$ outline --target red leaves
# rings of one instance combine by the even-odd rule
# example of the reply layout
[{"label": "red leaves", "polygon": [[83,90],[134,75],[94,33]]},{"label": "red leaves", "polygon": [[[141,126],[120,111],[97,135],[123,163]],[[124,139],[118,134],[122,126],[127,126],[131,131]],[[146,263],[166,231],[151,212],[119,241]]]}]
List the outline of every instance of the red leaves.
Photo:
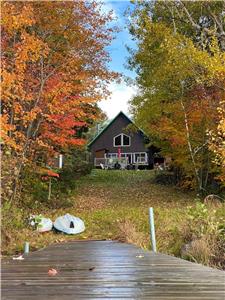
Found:
[{"label": "red leaves", "polygon": [[[5,144],[17,152],[15,156],[31,160],[35,159],[34,153],[41,153],[44,161],[52,151],[66,150],[71,146],[83,145],[85,141],[82,137],[82,127],[93,121],[99,113],[96,103],[107,95],[107,85],[110,80],[115,78],[115,74],[106,68],[109,57],[104,47],[110,43],[113,30],[108,23],[111,18],[108,14],[101,15],[98,4],[80,1],[58,2],[44,2],[13,2],[4,4],[2,16],[3,34],[2,44],[3,48],[2,89],[2,101],[5,115],[3,124]],[[35,24],[35,28],[31,27]]]},{"label": "red leaves", "polygon": [[53,178],[58,178],[60,177],[59,174],[49,169],[40,169],[39,172],[40,173],[44,174],[41,176],[42,181],[48,181],[50,177]]},{"label": "red leaves", "polygon": [[83,145],[85,141],[82,139],[78,139],[75,137],[76,131],[75,127],[80,127],[85,125],[85,122],[75,120],[75,116],[70,113],[66,113],[68,114],[56,114],[50,115],[47,122],[43,125],[42,130],[42,138],[44,139],[48,139],[51,143],[55,145],[59,145],[63,147],[65,147],[68,145]]},{"label": "red leaves", "polygon": [[48,169],[47,174],[49,177],[54,177],[59,178],[59,174],[54,172],[50,170],[49,171]]}]

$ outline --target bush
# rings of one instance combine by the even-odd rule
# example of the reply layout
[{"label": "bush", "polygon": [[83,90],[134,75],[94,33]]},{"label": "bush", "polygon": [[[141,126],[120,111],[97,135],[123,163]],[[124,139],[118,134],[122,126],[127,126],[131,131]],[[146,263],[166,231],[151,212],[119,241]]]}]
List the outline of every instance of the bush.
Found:
[{"label": "bush", "polygon": [[12,196],[14,191],[13,190],[14,184],[16,177],[17,171],[18,173],[17,161],[16,159],[12,157],[11,153],[8,151],[4,151],[6,152],[1,151],[0,157],[1,161],[1,202],[4,203],[8,201],[9,201]]},{"label": "bush", "polygon": [[138,231],[134,223],[130,220],[122,220],[118,225],[121,233],[120,240],[120,241],[125,242],[131,243],[139,246],[140,247],[145,248],[145,245],[148,244],[148,239],[146,242],[146,235],[142,232]]},{"label": "bush", "polygon": [[15,238],[13,237],[17,236],[18,231],[25,227],[25,214],[23,210],[14,206],[13,206],[8,202],[4,202],[6,203],[2,204],[1,211],[1,225],[2,223],[1,230],[1,241],[5,249],[8,245],[12,244]]},{"label": "bush", "polygon": [[188,223],[185,237],[187,242],[185,251],[183,251],[183,257],[206,265],[215,266],[222,268],[225,266],[225,262],[224,258],[223,249],[225,242],[224,234],[225,230],[224,218],[219,215],[219,209],[214,209],[213,205],[209,206],[198,201],[195,206],[188,208],[187,215],[187,221]]},{"label": "bush", "polygon": [[207,207],[206,204],[199,202],[198,201],[194,207],[188,207],[188,220],[190,225],[192,236],[195,238],[200,238],[206,234],[219,235],[222,233],[221,226],[223,223],[223,218],[217,216],[217,210],[212,207]]},{"label": "bush", "polygon": [[64,193],[68,193],[68,189],[73,189],[76,185],[76,179],[77,179],[90,173],[92,169],[92,167],[90,163],[86,161],[86,153],[77,150],[65,156],[65,159],[63,168],[60,172],[60,177],[58,185],[60,189],[60,191]]},{"label": "bush", "polygon": [[85,157],[85,153],[80,150],[74,150],[74,151],[66,155],[65,156],[64,164],[62,169],[58,169],[52,170],[56,173],[59,173],[59,178],[51,178],[51,196],[48,200],[49,186],[49,179],[45,176],[47,179],[43,181],[43,174],[39,174],[36,170],[36,165],[31,165],[27,166],[22,173],[21,180],[23,184],[22,193],[20,199],[20,206],[22,207],[26,206],[27,208],[36,209],[41,205],[42,207],[45,206],[49,208],[55,208],[68,207],[72,206],[72,202],[70,197],[75,187],[76,187],[77,179],[91,172],[91,165],[87,162]]},{"label": "bush", "polygon": [[154,183],[158,184],[169,185],[173,185],[177,184],[177,181],[175,176],[174,173],[165,171],[159,171],[159,173],[155,175],[154,180],[153,178]]}]

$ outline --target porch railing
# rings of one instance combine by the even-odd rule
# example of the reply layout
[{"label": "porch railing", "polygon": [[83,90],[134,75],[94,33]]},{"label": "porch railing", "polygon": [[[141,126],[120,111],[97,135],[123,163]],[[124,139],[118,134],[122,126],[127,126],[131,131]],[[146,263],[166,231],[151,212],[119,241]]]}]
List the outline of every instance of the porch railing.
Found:
[{"label": "porch railing", "polygon": [[94,160],[94,164],[95,166],[99,166],[103,165],[105,167],[110,168],[114,168],[115,164],[118,163],[120,164],[121,168],[126,168],[128,164],[128,158],[95,158]]},{"label": "porch railing", "polygon": [[[127,167],[130,163],[129,162],[129,158],[127,157],[119,157],[121,158],[116,157],[110,158],[95,158],[94,161],[94,165],[97,167],[101,166],[103,167],[110,168],[114,168],[115,164],[118,163],[119,163],[122,169]],[[139,166],[148,165],[148,160],[147,155],[144,157],[138,157],[136,160],[136,162],[133,162],[130,164]]]}]

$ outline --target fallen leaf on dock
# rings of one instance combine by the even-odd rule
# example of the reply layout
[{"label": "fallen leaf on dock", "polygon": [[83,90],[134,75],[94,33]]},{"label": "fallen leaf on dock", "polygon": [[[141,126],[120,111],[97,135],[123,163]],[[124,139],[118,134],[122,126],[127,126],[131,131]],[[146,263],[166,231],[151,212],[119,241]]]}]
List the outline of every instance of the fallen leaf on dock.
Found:
[{"label": "fallen leaf on dock", "polygon": [[48,275],[50,276],[54,276],[58,274],[58,271],[55,269],[52,268],[48,270]]},{"label": "fallen leaf on dock", "polygon": [[143,258],[145,256],[141,255],[138,255],[135,257],[139,258]]},{"label": "fallen leaf on dock", "polygon": [[21,255],[17,257],[14,257],[11,259],[16,260],[24,260],[23,256]]}]

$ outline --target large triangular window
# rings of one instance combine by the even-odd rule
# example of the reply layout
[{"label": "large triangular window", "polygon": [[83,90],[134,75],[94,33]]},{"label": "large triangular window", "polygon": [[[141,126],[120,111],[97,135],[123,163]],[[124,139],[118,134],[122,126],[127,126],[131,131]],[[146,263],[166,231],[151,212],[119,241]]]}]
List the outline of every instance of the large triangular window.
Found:
[{"label": "large triangular window", "polygon": [[123,147],[130,146],[131,144],[131,140],[130,136],[129,136],[125,134],[122,133],[114,137],[114,142],[113,140],[114,147],[118,147],[123,146]]}]

